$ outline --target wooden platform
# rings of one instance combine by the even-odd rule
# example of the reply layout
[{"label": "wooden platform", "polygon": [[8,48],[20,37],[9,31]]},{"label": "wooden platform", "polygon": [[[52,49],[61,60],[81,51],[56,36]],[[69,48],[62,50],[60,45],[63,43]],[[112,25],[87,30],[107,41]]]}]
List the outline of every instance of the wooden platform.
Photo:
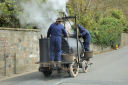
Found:
[{"label": "wooden platform", "polygon": [[34,64],[72,64],[74,62],[60,62],[54,61],[56,62],[37,62]]}]

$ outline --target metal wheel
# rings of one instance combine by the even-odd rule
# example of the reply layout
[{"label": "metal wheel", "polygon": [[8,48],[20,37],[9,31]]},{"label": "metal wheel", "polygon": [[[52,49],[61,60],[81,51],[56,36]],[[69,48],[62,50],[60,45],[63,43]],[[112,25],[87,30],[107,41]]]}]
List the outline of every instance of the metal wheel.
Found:
[{"label": "metal wheel", "polygon": [[75,77],[78,75],[79,71],[79,65],[78,65],[76,60],[71,64],[69,64],[69,72],[68,72],[70,76]]},{"label": "metal wheel", "polygon": [[82,69],[85,74],[88,70],[88,64],[86,60],[85,59],[82,63]]},{"label": "metal wheel", "polygon": [[46,77],[50,76],[52,73],[52,71],[50,70],[46,70],[44,71],[43,72],[43,73],[45,76]]}]

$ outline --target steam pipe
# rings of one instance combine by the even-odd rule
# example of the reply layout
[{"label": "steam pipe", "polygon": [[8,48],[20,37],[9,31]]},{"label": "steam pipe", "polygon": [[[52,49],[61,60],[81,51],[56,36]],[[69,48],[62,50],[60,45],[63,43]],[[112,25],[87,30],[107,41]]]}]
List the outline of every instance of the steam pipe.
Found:
[{"label": "steam pipe", "polygon": [[41,35],[41,38],[43,38],[43,35]]},{"label": "steam pipe", "polygon": [[64,19],[64,29],[65,27],[65,16],[66,16],[64,12],[63,13],[63,18],[61,19]]}]

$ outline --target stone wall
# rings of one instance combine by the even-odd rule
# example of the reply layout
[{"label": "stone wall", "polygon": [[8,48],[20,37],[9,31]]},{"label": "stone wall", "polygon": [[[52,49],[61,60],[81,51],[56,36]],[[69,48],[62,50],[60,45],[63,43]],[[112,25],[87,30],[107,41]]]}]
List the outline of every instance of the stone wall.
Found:
[{"label": "stone wall", "polygon": [[128,44],[128,33],[122,33],[121,39],[121,43],[120,47],[127,46]]},{"label": "stone wall", "polygon": [[[16,73],[21,73],[25,71],[29,71],[31,70],[38,69],[38,65],[35,64],[35,62],[39,61],[39,41],[38,41],[40,36],[39,31],[40,30],[36,30],[18,29],[18,28],[16,29],[12,28],[14,29],[8,28],[0,28],[0,76],[4,76],[5,72],[5,62],[4,57],[6,57],[6,75],[9,76],[9,75],[14,73],[15,69],[15,65],[16,67]],[[15,61],[15,57],[16,59],[16,64]],[[4,51],[5,48],[5,53]],[[5,41],[5,45],[4,43]]]},{"label": "stone wall", "polygon": [[[34,63],[39,61],[39,43],[40,33],[38,29],[34,30],[35,29],[28,29],[8,28],[0,28],[0,77],[5,75],[5,62],[4,58],[6,57],[6,75],[8,76],[14,73],[16,67],[16,74],[21,73],[25,72],[23,71],[28,71],[37,70],[39,66],[40,65]],[[94,51],[94,53],[99,53],[105,51],[111,50],[111,47],[104,48],[101,46],[96,44],[92,44],[91,42],[90,49]],[[123,46],[128,45],[128,34],[123,33],[122,36],[121,42],[121,46]],[[15,61],[16,58],[16,63]],[[4,50],[5,48],[5,52]]]},{"label": "stone wall", "polygon": [[106,47],[106,48],[101,46],[101,45],[96,44],[92,43],[90,45],[90,50],[93,50],[94,54],[95,54],[107,51],[112,50],[111,46]]}]

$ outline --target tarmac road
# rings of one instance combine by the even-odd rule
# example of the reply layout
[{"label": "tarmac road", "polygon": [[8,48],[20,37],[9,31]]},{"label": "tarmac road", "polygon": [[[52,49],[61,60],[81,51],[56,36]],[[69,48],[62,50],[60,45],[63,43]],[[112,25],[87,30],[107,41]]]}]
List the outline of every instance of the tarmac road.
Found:
[{"label": "tarmac road", "polygon": [[0,80],[0,85],[128,85],[128,46],[127,46],[120,49],[109,52],[107,52],[95,55],[91,60],[91,61],[93,64],[90,68],[90,65],[87,73],[83,73],[81,69],[77,77],[73,78],[69,76],[67,72],[63,72],[59,74],[57,72],[53,72],[53,74],[49,77],[43,77],[45,76],[41,73],[37,71],[38,72],[35,72],[20,76],[9,79],[8,79],[1,81]]}]

